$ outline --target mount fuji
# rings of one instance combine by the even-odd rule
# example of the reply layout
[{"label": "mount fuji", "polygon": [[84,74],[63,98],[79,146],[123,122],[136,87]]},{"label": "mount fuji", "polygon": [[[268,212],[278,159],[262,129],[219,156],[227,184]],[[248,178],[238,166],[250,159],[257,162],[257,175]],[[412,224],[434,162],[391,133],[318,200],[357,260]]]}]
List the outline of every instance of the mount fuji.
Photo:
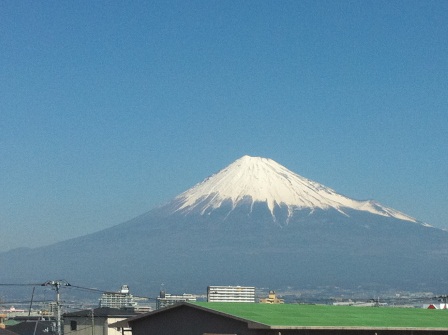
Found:
[{"label": "mount fuji", "polygon": [[[228,210],[229,215],[236,207],[250,204],[249,216],[252,212],[255,204],[264,204],[271,214],[273,221],[281,225],[285,225],[294,217],[294,213],[303,210],[307,210],[311,213],[316,210],[326,210],[333,209],[346,216],[344,209],[349,210],[364,211],[370,213],[413,222],[418,222],[413,218],[390,208],[385,207],[373,201],[357,201],[338,194],[334,190],[296,174],[270,159],[256,157],[244,156],[233,163],[223,170],[176,197],[174,201],[175,206],[174,210],[186,214],[197,211],[201,215],[208,215],[219,208],[231,206]],[[287,220],[279,220],[279,214],[284,210],[286,215],[281,215]]]},{"label": "mount fuji", "polygon": [[300,288],[341,287],[360,289],[431,291],[444,291],[447,285],[448,232],[431,226],[405,214],[374,201],[358,201],[339,194],[332,189],[294,173],[271,159],[256,157],[244,156],[222,170],[182,193],[165,205],[154,209],[136,218],[108,229],[41,248],[14,250],[0,254],[0,271],[0,282],[44,282],[50,278],[64,278],[79,285],[112,288],[125,283],[145,292],[157,292],[162,282],[169,291],[184,292],[203,292],[208,285],[247,285],[277,289],[288,287]]}]

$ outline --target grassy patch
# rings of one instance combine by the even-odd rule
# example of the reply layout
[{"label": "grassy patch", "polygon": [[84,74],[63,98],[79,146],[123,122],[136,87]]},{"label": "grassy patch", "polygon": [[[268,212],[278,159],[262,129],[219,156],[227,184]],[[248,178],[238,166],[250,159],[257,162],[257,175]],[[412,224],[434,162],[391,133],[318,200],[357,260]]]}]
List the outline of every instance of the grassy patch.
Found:
[{"label": "grassy patch", "polygon": [[448,310],[431,310],[412,308],[370,307],[337,306],[315,305],[303,305],[289,304],[275,305],[251,303],[211,303],[202,302],[194,304],[241,318],[272,326],[318,326],[351,327],[374,327],[383,328],[387,327],[412,328],[448,328]]}]

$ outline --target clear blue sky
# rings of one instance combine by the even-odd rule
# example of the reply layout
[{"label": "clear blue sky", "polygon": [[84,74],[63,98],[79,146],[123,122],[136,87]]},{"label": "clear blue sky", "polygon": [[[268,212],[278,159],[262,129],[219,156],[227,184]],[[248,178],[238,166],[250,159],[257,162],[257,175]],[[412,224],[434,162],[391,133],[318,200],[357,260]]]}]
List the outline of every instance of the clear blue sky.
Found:
[{"label": "clear blue sky", "polygon": [[367,1],[26,1],[4,0],[0,7],[0,251],[18,247],[44,245],[100,230],[133,218],[165,202],[245,154],[271,158],[295,172],[319,182],[355,199],[373,199],[438,227],[448,228],[448,1]]}]

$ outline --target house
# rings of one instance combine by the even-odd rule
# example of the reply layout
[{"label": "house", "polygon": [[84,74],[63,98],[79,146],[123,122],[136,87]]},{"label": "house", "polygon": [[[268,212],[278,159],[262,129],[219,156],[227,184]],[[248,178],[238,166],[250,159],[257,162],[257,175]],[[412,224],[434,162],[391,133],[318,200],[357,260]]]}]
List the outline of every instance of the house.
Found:
[{"label": "house", "polygon": [[422,309],[371,307],[362,307],[288,304],[227,303],[217,303],[198,302],[194,303],[183,303],[131,318],[117,323],[111,326],[125,329],[129,325],[132,330],[132,335],[207,335],[211,334],[216,335],[315,335],[375,335],[440,335],[448,333],[448,316],[445,312]]},{"label": "house", "polygon": [[78,312],[66,313],[63,315],[64,325],[64,334],[77,335],[121,335],[121,331],[109,327],[109,325],[131,317],[137,315],[133,310],[119,309],[104,307],[84,310]]}]

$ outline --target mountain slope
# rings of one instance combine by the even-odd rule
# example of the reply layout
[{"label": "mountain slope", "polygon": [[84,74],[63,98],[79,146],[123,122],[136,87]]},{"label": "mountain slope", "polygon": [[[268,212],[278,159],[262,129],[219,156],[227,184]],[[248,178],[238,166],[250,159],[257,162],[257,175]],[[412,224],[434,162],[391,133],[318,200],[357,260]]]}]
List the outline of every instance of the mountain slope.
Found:
[{"label": "mountain slope", "polygon": [[176,210],[186,213],[200,209],[200,214],[205,214],[220,207],[225,203],[231,203],[232,210],[240,204],[249,201],[252,209],[255,202],[262,202],[266,203],[272,216],[275,218],[274,210],[276,206],[280,207],[285,206],[288,210],[288,219],[293,215],[294,210],[309,209],[322,209],[326,210],[331,208],[345,214],[344,209],[353,209],[389,217],[416,222],[414,218],[382,205],[373,201],[357,201],[338,194],[332,189],[294,173],[271,159],[256,157],[244,156],[216,174],[176,197],[177,206]]},{"label": "mountain slope", "polygon": [[44,282],[51,279],[63,278],[75,285],[110,289],[127,282],[135,294],[146,295],[156,294],[162,282],[170,292],[204,292],[208,285],[251,285],[275,289],[284,287],[313,288],[320,286],[335,286],[359,289],[399,289],[443,292],[448,284],[446,265],[448,254],[448,232],[428,226],[404,214],[372,201],[357,201],[338,194],[331,189],[293,173],[272,160],[245,156],[175,198],[165,206],[153,210],[127,222],[99,232],[41,248],[16,250],[0,254],[0,273],[0,282]]}]

